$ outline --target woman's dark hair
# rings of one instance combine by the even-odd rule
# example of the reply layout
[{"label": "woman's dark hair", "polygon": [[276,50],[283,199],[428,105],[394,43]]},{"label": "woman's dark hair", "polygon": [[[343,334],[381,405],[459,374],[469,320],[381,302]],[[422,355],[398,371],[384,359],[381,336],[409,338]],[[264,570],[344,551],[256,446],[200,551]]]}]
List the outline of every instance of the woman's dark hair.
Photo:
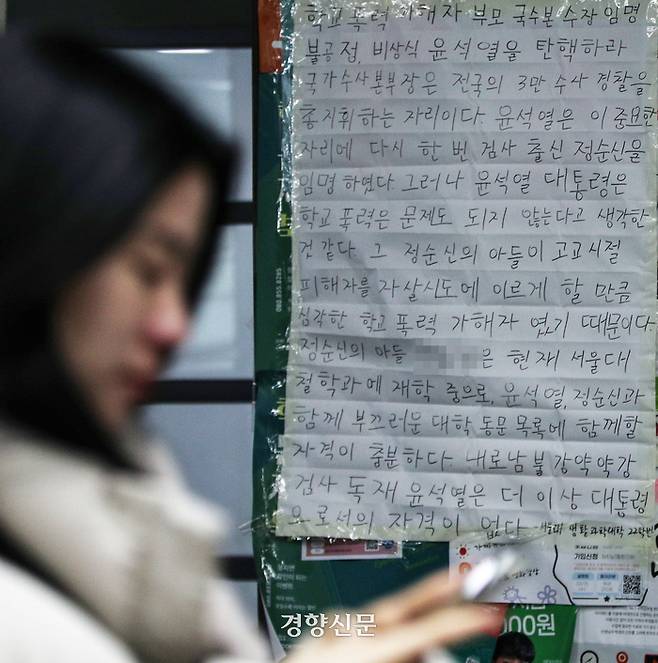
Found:
[{"label": "woman's dark hair", "polygon": [[0,43],[0,413],[68,445],[83,448],[115,466],[130,465],[88,409],[54,350],[51,325],[54,300],[68,283],[127,236],[149,199],[178,171],[190,162],[202,163],[214,180],[214,205],[188,295],[193,304],[210,263],[216,229],[221,222],[230,164],[230,149],[149,77],[108,53],[76,37],[39,33],[9,34]]},{"label": "woman's dark hair", "polygon": [[532,663],[535,657],[535,648],[529,637],[520,632],[512,631],[500,635],[497,639],[493,657],[494,662],[500,657],[515,659],[528,663]]}]

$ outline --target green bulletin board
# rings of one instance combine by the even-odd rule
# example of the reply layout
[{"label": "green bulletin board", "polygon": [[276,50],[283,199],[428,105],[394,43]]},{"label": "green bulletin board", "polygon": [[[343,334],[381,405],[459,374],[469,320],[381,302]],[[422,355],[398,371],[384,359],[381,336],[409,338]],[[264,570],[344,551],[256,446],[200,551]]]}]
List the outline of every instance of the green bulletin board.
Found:
[{"label": "green bulletin board", "polygon": [[[295,613],[328,613],[334,608],[351,609],[403,586],[448,563],[448,543],[405,543],[401,558],[367,560],[305,561],[301,559],[302,541],[275,537],[272,518],[276,505],[277,438],[283,431],[287,353],[287,334],[290,317],[291,286],[290,241],[290,204],[280,156],[289,143],[283,120],[290,93],[290,76],[282,71],[280,49],[286,45],[285,35],[291,35],[291,19],[276,0],[259,0],[260,63],[257,84],[257,221],[255,230],[256,374],[256,411],[253,465],[254,479],[253,538],[261,591],[271,626],[285,649],[298,641],[286,632],[284,615]],[[532,640],[536,652],[535,663],[566,663],[570,660],[577,610],[574,606],[545,605],[541,606],[510,606],[506,613],[505,630],[523,632]],[[453,650],[456,660],[468,663],[490,663],[496,638],[484,637]]]}]

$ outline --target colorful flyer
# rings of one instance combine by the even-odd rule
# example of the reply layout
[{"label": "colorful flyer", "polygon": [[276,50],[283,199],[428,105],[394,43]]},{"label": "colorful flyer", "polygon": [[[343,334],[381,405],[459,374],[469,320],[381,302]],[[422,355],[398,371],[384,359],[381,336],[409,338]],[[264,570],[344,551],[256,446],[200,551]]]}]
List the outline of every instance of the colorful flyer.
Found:
[{"label": "colorful flyer", "polygon": [[[547,535],[511,546],[519,559],[516,570],[507,580],[488,592],[481,600],[491,602],[580,605],[585,606],[624,606],[657,605],[658,596],[652,576],[650,562],[654,547],[653,528],[644,528],[641,533],[629,534],[629,529],[588,525],[575,525],[565,529],[561,535]],[[502,544],[458,541],[450,544],[450,563],[453,573],[466,573],[475,564],[500,550]]]},{"label": "colorful flyer", "polygon": [[571,659],[571,663],[658,663],[658,607],[629,607],[612,609],[581,609],[578,613]]},{"label": "colorful flyer", "polygon": [[576,621],[577,609],[571,606],[543,605],[518,605],[509,607],[506,615],[503,634],[497,640],[493,658],[495,662],[498,658],[508,659],[512,657],[522,661],[530,659],[534,663],[568,663],[570,660],[574,630]]}]

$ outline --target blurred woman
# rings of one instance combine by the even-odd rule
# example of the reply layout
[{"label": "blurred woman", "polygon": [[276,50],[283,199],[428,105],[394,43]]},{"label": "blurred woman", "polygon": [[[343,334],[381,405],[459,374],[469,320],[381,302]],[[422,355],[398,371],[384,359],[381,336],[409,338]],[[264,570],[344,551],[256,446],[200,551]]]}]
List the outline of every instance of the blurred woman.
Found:
[{"label": "blurred woman", "polygon": [[[195,663],[214,655],[263,661],[267,656],[261,641],[248,627],[236,601],[214,571],[216,543],[221,531],[221,516],[185,490],[165,450],[134,427],[133,416],[173,349],[182,341],[211,260],[230,168],[230,151],[147,77],[77,39],[40,35],[18,35],[0,42],[0,597],[0,661],[61,663]],[[497,617],[475,607],[440,608],[456,597],[459,584],[435,577],[371,607],[377,618],[377,639],[367,645],[353,637],[303,644],[293,656],[304,663],[343,657],[356,663],[408,661],[438,643],[456,640],[496,623]]]}]

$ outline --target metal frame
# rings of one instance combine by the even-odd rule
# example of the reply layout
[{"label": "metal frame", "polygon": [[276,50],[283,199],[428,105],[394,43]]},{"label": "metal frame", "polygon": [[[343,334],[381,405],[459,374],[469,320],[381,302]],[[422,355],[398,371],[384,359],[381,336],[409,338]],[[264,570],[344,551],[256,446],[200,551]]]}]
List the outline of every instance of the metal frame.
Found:
[{"label": "metal frame", "polygon": [[251,403],[253,399],[254,382],[250,379],[239,380],[195,379],[177,379],[173,380],[160,380],[155,384],[153,392],[144,403],[149,405],[160,404],[166,404]]},{"label": "metal frame", "polygon": [[201,46],[228,47],[237,46],[250,47],[253,27],[250,3],[234,3],[215,0],[187,0],[183,3],[178,0],[105,0],[101,3],[87,0],[6,0],[8,25],[63,28],[95,36],[101,40],[103,45],[117,47],[186,47]]}]

